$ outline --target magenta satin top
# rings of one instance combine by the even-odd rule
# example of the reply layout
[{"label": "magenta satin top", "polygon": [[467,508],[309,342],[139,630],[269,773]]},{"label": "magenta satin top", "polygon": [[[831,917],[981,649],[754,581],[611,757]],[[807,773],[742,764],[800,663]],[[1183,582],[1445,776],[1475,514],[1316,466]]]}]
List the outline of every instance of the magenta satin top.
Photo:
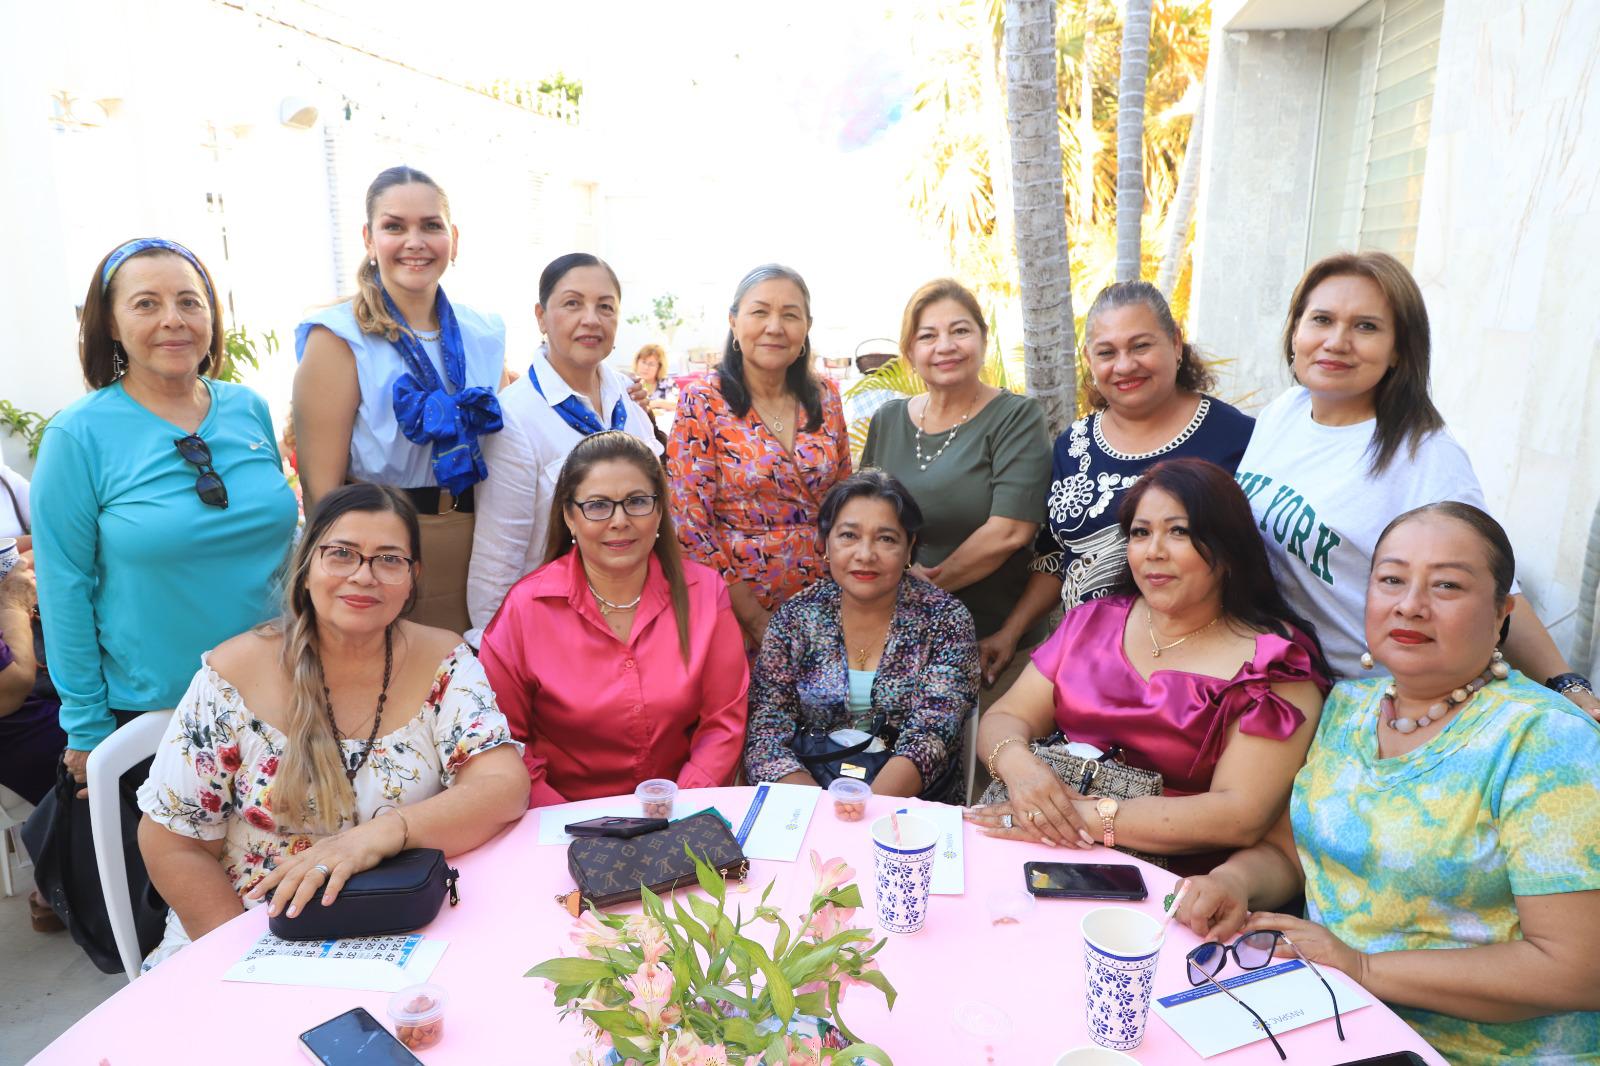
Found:
[{"label": "magenta satin top", "polygon": [[1162,773],[1165,795],[1180,796],[1207,792],[1233,722],[1249,735],[1285,740],[1304,722],[1303,713],[1269,689],[1276,682],[1312,681],[1325,696],[1331,683],[1311,666],[1310,640],[1296,630],[1292,641],[1269,633],[1257,637],[1255,656],[1227,679],[1177,670],[1158,669],[1147,683],[1129,661],[1123,646],[1123,635],[1133,598],[1117,596],[1087,602],[1067,613],[1057,631],[1033,654],[1033,664],[1054,684],[1055,720],[1067,739],[1092,744],[1104,750],[1117,743],[1124,747],[1128,764]]}]

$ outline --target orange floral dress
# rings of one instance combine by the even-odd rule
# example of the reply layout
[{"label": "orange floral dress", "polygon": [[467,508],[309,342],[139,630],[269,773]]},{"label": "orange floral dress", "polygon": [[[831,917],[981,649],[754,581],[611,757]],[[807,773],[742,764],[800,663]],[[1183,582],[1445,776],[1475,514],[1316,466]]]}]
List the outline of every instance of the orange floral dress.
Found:
[{"label": "orange floral dress", "polygon": [[714,376],[682,388],[667,452],[667,472],[671,483],[672,513],[680,541],[690,557],[718,571],[728,582],[741,581],[750,586],[763,606],[771,609],[827,573],[818,549],[816,523],[821,501],[831,487],[851,472],[849,441],[838,390],[830,380],[821,382],[822,423],[816,431],[807,431],[797,404],[795,442],[792,454],[751,409],[743,419],[732,414]]}]

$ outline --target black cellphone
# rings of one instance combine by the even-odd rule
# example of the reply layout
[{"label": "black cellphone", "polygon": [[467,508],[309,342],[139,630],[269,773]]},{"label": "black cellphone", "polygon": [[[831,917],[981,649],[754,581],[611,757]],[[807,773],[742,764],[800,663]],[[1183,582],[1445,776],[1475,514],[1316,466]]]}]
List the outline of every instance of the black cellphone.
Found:
[{"label": "black cellphone", "polygon": [[1050,898],[1086,899],[1145,900],[1149,894],[1139,867],[1129,864],[1070,863],[1056,862],[1026,862],[1024,866],[1025,882],[1028,891],[1036,896]]},{"label": "black cellphone", "polygon": [[357,1007],[300,1034],[299,1041],[303,1053],[314,1062],[329,1066],[423,1066],[422,1062],[365,1009]]},{"label": "black cellphone", "polygon": [[1401,1051],[1392,1053],[1339,1064],[1339,1066],[1426,1066],[1426,1061],[1413,1051]]},{"label": "black cellphone", "polygon": [[666,828],[670,825],[667,819],[657,818],[605,816],[565,825],[565,832],[575,837],[606,837],[629,838]]}]

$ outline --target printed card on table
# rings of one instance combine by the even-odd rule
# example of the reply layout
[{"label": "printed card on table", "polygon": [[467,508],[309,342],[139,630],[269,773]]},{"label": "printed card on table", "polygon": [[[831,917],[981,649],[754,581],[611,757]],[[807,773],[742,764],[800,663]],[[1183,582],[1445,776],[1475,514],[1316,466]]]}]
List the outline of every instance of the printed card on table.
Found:
[{"label": "printed card on table", "polygon": [[813,786],[776,783],[758,785],[743,819],[735,819],[738,826],[736,833],[745,855],[750,858],[793,862],[797,858],[822,790]]},{"label": "printed card on table", "polygon": [[631,796],[592,801],[579,801],[563,805],[540,808],[538,845],[569,845],[574,838],[564,830],[566,825],[601,817],[641,817],[641,806],[639,800]]},{"label": "printed card on table", "polygon": [[394,991],[427,980],[448,946],[448,942],[415,934],[316,941],[288,941],[267,932],[222,976],[230,981]]},{"label": "printed card on table", "polygon": [[[1264,1018],[1274,1034],[1280,1037],[1286,1032],[1334,1017],[1329,992],[1301,960],[1295,959],[1224,979],[1220,982]],[[1155,999],[1151,1008],[1200,1055],[1207,1058],[1267,1038],[1249,1013],[1209,983]],[[1352,1011],[1371,1004],[1370,998],[1335,971],[1325,967],[1321,969],[1338,1000],[1340,1012],[1346,1019]]]},{"label": "printed card on table", "polygon": [[939,832],[939,841],[936,847],[930,890],[930,894],[960,895],[964,893],[964,823],[961,807],[932,803],[912,808],[901,808],[899,813],[912,813],[935,824]]}]

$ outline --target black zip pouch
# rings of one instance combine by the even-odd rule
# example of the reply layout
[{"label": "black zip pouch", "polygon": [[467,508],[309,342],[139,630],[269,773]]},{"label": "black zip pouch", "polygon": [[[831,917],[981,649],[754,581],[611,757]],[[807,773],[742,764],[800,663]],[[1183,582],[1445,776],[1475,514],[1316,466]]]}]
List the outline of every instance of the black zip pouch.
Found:
[{"label": "black zip pouch", "polygon": [[269,918],[269,932],[285,940],[319,940],[404,934],[420,928],[435,919],[447,895],[452,906],[458,905],[458,871],[448,865],[443,852],[437,849],[407,849],[381,862],[378,866],[351,877],[333,903],[324,907],[317,896],[292,919],[281,913]]}]

